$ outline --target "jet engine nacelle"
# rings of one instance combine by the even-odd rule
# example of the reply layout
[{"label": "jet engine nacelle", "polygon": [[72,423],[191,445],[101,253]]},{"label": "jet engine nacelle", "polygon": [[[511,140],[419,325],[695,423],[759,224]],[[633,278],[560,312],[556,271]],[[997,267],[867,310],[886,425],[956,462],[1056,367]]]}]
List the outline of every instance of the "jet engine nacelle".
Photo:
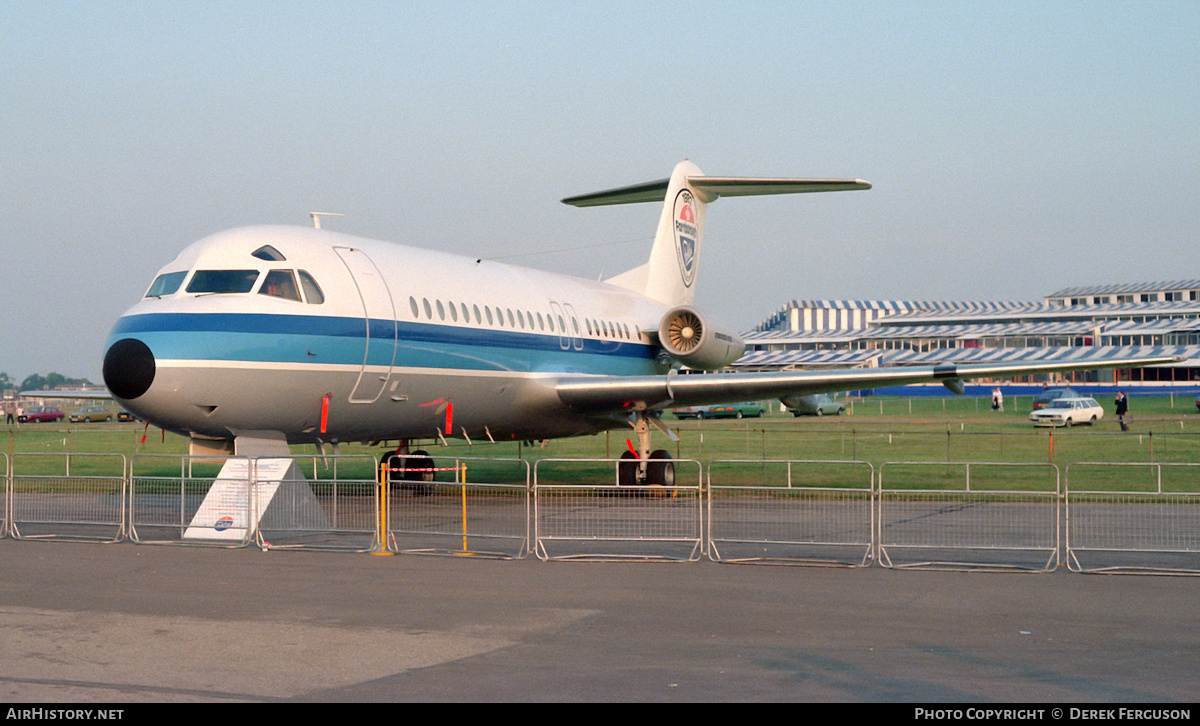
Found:
[{"label": "jet engine nacelle", "polygon": [[668,311],[661,320],[659,327],[659,343],[672,358],[691,368],[699,370],[715,370],[730,365],[741,357],[745,350],[745,343],[737,335],[718,331],[696,310],[689,306],[679,306]]}]

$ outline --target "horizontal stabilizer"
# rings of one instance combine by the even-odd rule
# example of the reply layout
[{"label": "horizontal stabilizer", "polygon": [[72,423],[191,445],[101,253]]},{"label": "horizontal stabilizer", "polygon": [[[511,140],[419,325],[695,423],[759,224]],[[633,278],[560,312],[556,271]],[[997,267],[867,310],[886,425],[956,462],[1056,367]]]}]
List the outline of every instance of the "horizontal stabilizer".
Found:
[{"label": "horizontal stabilizer", "polygon": [[688,182],[700,192],[711,194],[713,199],[722,196],[755,196],[781,194],[866,190],[871,188],[871,184],[862,180],[797,179],[777,178],[691,177]]},{"label": "horizontal stabilizer", "polygon": [[580,207],[585,207],[648,202],[663,202],[670,179],[663,179],[657,181],[616,188],[604,191],[564,198],[562,202],[569,205]]},{"label": "horizontal stabilizer", "polygon": [[[871,183],[861,180],[808,179],[688,176],[687,183],[699,193],[706,197],[705,202],[710,202],[721,196],[755,196],[781,194],[863,190],[871,189]],[[650,182],[565,198],[561,202],[578,207],[587,207],[648,202],[663,202],[669,182],[668,178],[658,181]]]}]

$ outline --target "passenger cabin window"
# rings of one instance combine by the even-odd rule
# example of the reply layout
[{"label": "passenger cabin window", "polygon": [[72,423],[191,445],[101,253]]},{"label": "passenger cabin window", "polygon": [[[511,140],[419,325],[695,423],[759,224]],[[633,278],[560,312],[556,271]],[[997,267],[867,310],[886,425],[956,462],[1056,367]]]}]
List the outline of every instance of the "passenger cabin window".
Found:
[{"label": "passenger cabin window", "polygon": [[186,276],[186,271],[165,273],[155,279],[146,294],[146,297],[160,297],[174,294],[179,288],[183,280]]},{"label": "passenger cabin window", "polygon": [[259,291],[260,294],[301,302],[301,297],[291,270],[271,270],[267,274]]},{"label": "passenger cabin window", "polygon": [[299,270],[298,273],[302,290],[303,290],[307,304],[322,304],[325,299],[322,290],[316,281],[310,274],[303,270]]},{"label": "passenger cabin window", "polygon": [[253,288],[259,274],[257,270],[197,270],[194,274],[186,289],[188,293],[200,294],[211,293],[249,293]]}]

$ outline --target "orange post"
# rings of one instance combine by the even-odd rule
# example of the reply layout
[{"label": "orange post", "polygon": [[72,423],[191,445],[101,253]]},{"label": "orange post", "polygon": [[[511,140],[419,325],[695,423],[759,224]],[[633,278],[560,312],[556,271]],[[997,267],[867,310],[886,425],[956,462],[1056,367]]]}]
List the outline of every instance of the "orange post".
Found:
[{"label": "orange post", "polygon": [[387,486],[389,467],[386,460],[379,466],[379,484],[378,488],[379,496],[379,546],[377,550],[370,553],[374,555],[390,555],[395,554],[386,550],[386,540],[388,501],[388,490]]}]

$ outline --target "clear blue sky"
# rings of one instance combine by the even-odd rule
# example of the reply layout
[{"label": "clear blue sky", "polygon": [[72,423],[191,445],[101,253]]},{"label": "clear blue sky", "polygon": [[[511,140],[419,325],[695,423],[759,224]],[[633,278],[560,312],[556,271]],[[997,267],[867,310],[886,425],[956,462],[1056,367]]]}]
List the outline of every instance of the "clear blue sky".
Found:
[{"label": "clear blue sky", "polygon": [[0,369],[16,379],[51,371],[98,380],[103,343],[114,320],[143,293],[154,272],[189,242],[226,227],[262,223],[309,224],[309,210],[346,213],[325,225],[340,231],[594,277],[613,274],[645,260],[659,211],[653,204],[580,210],[560,204],[563,196],[665,177],[677,160],[689,158],[708,174],[867,178],[871,192],[719,201],[710,208],[697,304],[743,330],[795,298],[1034,300],[1063,286],[1200,278],[1200,246],[1196,239],[1200,155],[1200,2],[501,2],[70,2],[6,0],[0,6],[5,42],[0,45],[0,242],[5,270],[0,295],[7,318]]}]

